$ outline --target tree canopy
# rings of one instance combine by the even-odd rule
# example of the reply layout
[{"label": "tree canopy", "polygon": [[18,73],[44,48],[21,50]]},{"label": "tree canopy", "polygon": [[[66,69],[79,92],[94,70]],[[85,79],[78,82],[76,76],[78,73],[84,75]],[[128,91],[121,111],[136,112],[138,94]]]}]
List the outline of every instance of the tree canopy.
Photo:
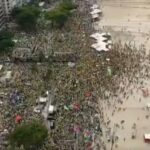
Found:
[{"label": "tree canopy", "polygon": [[17,8],[19,7],[17,7],[13,9],[11,14],[12,16],[16,21],[16,22],[21,28],[22,29],[26,31],[32,31],[36,29],[36,26],[38,18],[40,14],[40,9],[38,7],[31,5],[32,6],[28,5],[26,5],[22,7]]},{"label": "tree canopy", "polygon": [[13,37],[14,35],[10,32],[5,30],[1,30],[3,31],[0,31],[0,52],[9,52],[7,51],[11,49],[9,48],[12,48],[14,46]]},{"label": "tree canopy", "polygon": [[39,122],[35,121],[32,122],[26,123],[17,127],[10,135],[9,140],[11,145],[14,146],[19,146],[19,148],[22,144],[23,145],[25,149],[30,150],[28,149],[32,148],[42,145],[43,141],[44,142],[48,135],[48,131],[46,127]]},{"label": "tree canopy", "polygon": [[56,26],[57,27],[62,27],[64,25],[68,18],[71,14],[71,10],[77,7],[72,3],[72,2],[68,0],[64,0],[63,2],[59,4],[59,6],[53,10],[46,13],[45,16],[46,19],[51,20],[52,24]]}]

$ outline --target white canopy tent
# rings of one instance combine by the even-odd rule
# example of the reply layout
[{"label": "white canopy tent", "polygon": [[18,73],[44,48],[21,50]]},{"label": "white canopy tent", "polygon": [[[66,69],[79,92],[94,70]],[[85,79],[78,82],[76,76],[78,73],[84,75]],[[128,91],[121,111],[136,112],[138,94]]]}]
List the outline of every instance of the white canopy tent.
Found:
[{"label": "white canopy tent", "polygon": [[112,45],[108,45],[107,49],[108,48],[110,51],[112,49]]},{"label": "white canopy tent", "polygon": [[112,41],[110,40],[107,41],[108,44],[112,44]]},{"label": "white canopy tent", "polygon": [[91,33],[90,37],[93,38],[97,40],[97,43],[91,45],[91,47],[98,51],[107,51],[111,50],[112,46],[112,41],[108,38],[110,37],[107,37],[112,35],[109,33],[99,33],[97,32],[92,34]]},{"label": "white canopy tent", "polygon": [[42,103],[46,103],[47,101],[47,97],[39,97],[39,102]]},{"label": "white canopy tent", "polygon": [[105,51],[105,52],[110,50],[105,46],[103,47],[104,46],[100,46],[96,48],[96,52],[97,51],[101,52],[99,51]]},{"label": "white canopy tent", "polygon": [[100,36],[95,36],[97,35],[93,36],[90,36],[93,38],[98,41],[102,41],[107,40],[107,38]]},{"label": "white canopy tent", "polygon": [[97,33],[93,33],[92,35],[89,36],[94,38],[95,37],[105,37],[106,39],[107,36],[111,36],[111,34],[109,33],[101,33],[95,32]]},{"label": "white canopy tent", "polygon": [[54,111],[54,106],[53,105],[49,105],[49,106],[48,110],[51,115]]},{"label": "white canopy tent", "polygon": [[90,37],[96,39],[101,38],[105,38],[105,39],[107,38],[103,36],[103,35],[99,33],[95,33],[91,35],[90,36]]},{"label": "white canopy tent", "polygon": [[104,37],[111,37],[111,34],[106,32],[100,34]]},{"label": "white canopy tent", "polygon": [[99,15],[97,14],[93,14],[92,17],[92,19],[98,19],[99,17]]},{"label": "white canopy tent", "polygon": [[101,34],[97,32],[92,34],[91,33],[90,37],[94,37],[101,36]]},{"label": "white canopy tent", "polygon": [[56,110],[56,106],[52,105],[49,105],[48,110],[49,115],[50,114],[54,114],[55,113],[57,109]]},{"label": "white canopy tent", "polygon": [[91,15],[98,14],[102,13],[103,12],[99,9],[95,9],[91,12],[90,13]]},{"label": "white canopy tent", "polygon": [[98,47],[98,43],[94,43],[96,44],[92,44],[91,47],[95,49]]},{"label": "white canopy tent", "polygon": [[150,140],[150,134],[144,134],[144,138],[147,140]]},{"label": "white canopy tent", "polygon": [[96,41],[97,39],[98,44],[100,42],[104,42],[110,45],[112,44],[112,41],[110,40],[108,40],[108,38],[103,36],[102,34],[96,33],[91,35],[90,36],[90,37],[95,39]]},{"label": "white canopy tent", "polygon": [[92,44],[91,47],[98,51],[109,51],[109,48],[107,48],[107,43],[103,42],[97,42],[99,43]]},{"label": "white canopy tent", "polygon": [[95,9],[99,8],[99,5],[95,4],[93,4],[93,6],[89,8],[94,9]]}]

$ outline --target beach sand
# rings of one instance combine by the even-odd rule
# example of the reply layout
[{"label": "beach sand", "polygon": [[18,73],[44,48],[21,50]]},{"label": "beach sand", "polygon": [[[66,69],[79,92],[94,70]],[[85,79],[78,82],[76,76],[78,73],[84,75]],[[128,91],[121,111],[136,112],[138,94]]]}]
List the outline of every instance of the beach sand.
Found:
[{"label": "beach sand", "polygon": [[[150,133],[150,111],[146,107],[149,102],[150,104],[150,96],[144,98],[142,91],[142,87],[139,89],[140,85],[132,85],[127,91],[129,92],[133,90],[133,93],[129,95],[128,99],[121,94],[122,93],[118,94],[118,99],[122,100],[122,104],[117,103],[113,104],[116,100],[111,99],[111,104],[109,105],[103,100],[99,100],[104,103],[100,106],[104,109],[104,121],[111,120],[107,128],[111,128],[111,133],[108,135],[115,135],[112,137],[118,136],[118,139],[113,146],[113,150],[150,150],[150,145],[144,142],[144,133]],[[104,0],[98,2],[103,12],[103,16],[99,22],[95,24],[95,29],[109,32],[112,34],[112,38],[114,42],[121,40],[124,43],[129,43],[134,44],[138,49],[141,44],[144,44],[146,48],[146,52],[149,53],[150,39],[150,0]],[[104,143],[106,143],[107,150],[111,150],[111,142],[107,142],[106,133],[104,130]],[[143,88],[150,90],[150,81],[144,80]],[[136,135],[136,139],[132,139],[132,135]],[[120,122],[124,119],[124,123]],[[116,127],[116,125],[117,124],[120,126]],[[113,115],[112,114],[113,111],[115,111]]]},{"label": "beach sand", "polygon": [[138,47],[143,43],[149,52],[150,38],[150,1],[148,0],[98,0],[103,13],[103,15],[101,19],[97,24],[97,29],[101,29],[104,31],[109,31],[112,35],[113,39],[116,41],[120,40],[124,42],[130,42]]},{"label": "beach sand", "polygon": [[[150,149],[150,145],[144,142],[144,133],[150,133],[150,128],[149,124],[150,120],[150,108],[148,111],[147,105],[150,101],[149,96],[144,98],[143,94],[142,89],[137,86],[137,88],[133,87],[130,87],[127,91],[130,93],[132,91],[134,92],[128,96],[128,98],[123,96],[123,94],[118,94],[118,98],[117,99],[122,101],[122,104],[119,104],[116,99],[110,99],[110,101],[115,102],[117,102],[115,104],[111,104],[111,105],[106,104],[105,100],[103,100],[103,106],[101,107],[105,108],[104,111],[104,118],[105,122],[109,121],[110,119],[110,122],[107,127],[112,129],[110,135],[116,137],[117,135],[118,139],[115,143],[113,148],[113,149],[118,150],[148,150]],[[105,139],[107,150],[111,149],[111,142],[107,142],[107,139]],[[143,87],[145,88],[143,89],[148,89],[150,92],[150,83],[146,82]],[[104,138],[108,137],[104,131]],[[132,135],[134,135],[137,137],[134,139],[132,139]],[[113,127],[117,125],[118,123],[119,127]],[[134,123],[135,124],[137,125],[135,127]],[[119,147],[115,147],[117,145]],[[123,121],[123,123],[120,122]]]}]

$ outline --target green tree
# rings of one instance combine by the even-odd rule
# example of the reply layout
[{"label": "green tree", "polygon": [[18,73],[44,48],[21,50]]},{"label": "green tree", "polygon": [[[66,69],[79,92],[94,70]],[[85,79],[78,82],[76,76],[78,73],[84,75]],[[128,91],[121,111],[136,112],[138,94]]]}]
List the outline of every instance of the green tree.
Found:
[{"label": "green tree", "polygon": [[65,11],[55,10],[47,13],[46,14],[46,19],[51,20],[53,26],[58,27],[62,27],[67,20],[68,19],[68,15]]},{"label": "green tree", "polygon": [[12,16],[16,21],[16,22],[21,28],[22,29],[26,31],[32,31],[36,29],[36,26],[38,18],[40,14],[40,12],[39,8],[32,5],[31,6],[27,5],[25,6],[24,6],[20,8],[15,8],[13,9],[11,14]]},{"label": "green tree", "polygon": [[34,121],[32,122],[26,123],[17,127],[10,135],[9,138],[10,143],[12,146],[16,146],[20,147],[22,144],[26,150],[33,149],[31,148],[35,149],[35,147],[41,146],[45,140],[48,136],[48,131],[46,127],[39,122],[38,121]]},{"label": "green tree", "polygon": [[77,7],[70,1],[66,0],[64,1],[61,3],[60,3],[58,7],[53,10],[49,12],[46,12],[45,14],[45,18],[49,20],[51,20],[53,26],[61,28],[65,23],[71,15],[71,10]]},{"label": "green tree", "polygon": [[3,31],[0,31],[0,52],[7,52],[14,46],[13,37],[14,35],[10,32],[5,30],[1,30]]},{"label": "green tree", "polygon": [[18,15],[17,14],[21,13],[21,9],[17,7],[14,7],[11,12],[11,17],[14,18]]},{"label": "green tree", "polygon": [[77,8],[77,6],[70,0],[63,0],[63,2],[61,2],[58,8],[61,10],[65,10],[70,11]]}]

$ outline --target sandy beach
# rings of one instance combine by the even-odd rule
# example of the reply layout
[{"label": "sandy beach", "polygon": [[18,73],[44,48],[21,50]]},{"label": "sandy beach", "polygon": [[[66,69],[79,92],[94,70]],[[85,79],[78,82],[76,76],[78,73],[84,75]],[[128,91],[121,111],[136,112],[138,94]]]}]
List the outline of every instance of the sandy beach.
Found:
[{"label": "sandy beach", "polygon": [[150,17],[150,2],[147,0],[101,0],[103,1],[99,1],[99,5],[100,5],[103,12],[103,16],[100,21],[100,22],[97,23],[97,29],[100,29],[108,31],[112,34],[113,39],[116,41],[120,40],[126,42],[130,42],[134,45],[136,42],[136,46],[141,46],[139,45],[144,44],[147,49],[149,50],[150,41],[149,37],[150,33],[150,21],[149,23]]},{"label": "sandy beach", "polygon": [[[129,96],[125,96],[122,94],[118,94],[117,100],[112,98],[108,99],[111,101],[109,104],[104,101],[106,100],[100,100],[103,104],[102,108],[104,109],[104,119],[106,123],[108,121],[107,129],[105,130],[111,129],[110,133],[113,137],[117,137],[117,138],[112,148],[112,142],[107,142],[107,138],[106,131],[104,134],[107,150],[113,149],[114,150],[150,150],[150,145],[144,142],[144,133],[150,133],[150,128],[149,124],[150,118],[150,111],[146,108],[148,103],[150,103],[149,95],[144,97],[142,89],[149,91],[150,89],[150,81],[142,79],[144,82],[142,86],[137,84],[131,86],[126,90]],[[146,48],[146,52],[149,53],[149,49],[150,41],[149,37],[150,35],[150,1],[146,0],[102,0],[104,1],[99,1],[99,5],[102,9],[103,15],[100,21],[96,25],[96,29],[98,30],[110,32],[114,43],[120,40],[123,43],[129,43],[134,44],[138,49],[142,43]],[[136,136],[133,140],[132,135]]]},{"label": "sandy beach", "polygon": [[[150,145],[145,143],[144,140],[144,133],[149,133],[150,129],[149,122],[149,118],[150,114],[148,109],[147,108],[147,103],[150,103],[150,101],[148,97],[143,97],[143,94],[141,89],[140,88],[130,87],[128,91],[130,94],[131,90],[133,93],[128,95],[130,96],[125,98],[122,94],[118,95],[117,101],[118,100],[119,102],[119,100],[123,103],[119,104],[119,103],[112,105],[114,104],[109,105],[104,102],[106,101],[103,101],[103,108],[105,108],[104,114],[105,122],[109,121],[107,128],[107,129],[111,128],[111,135],[118,138],[115,143],[114,145],[114,149],[119,150],[149,150]],[[107,143],[107,150],[111,149],[112,144],[110,142]],[[150,89],[150,83],[146,84],[146,82],[144,88],[148,88],[149,91]],[[135,139],[132,139],[132,135],[135,135]],[[116,101],[116,99],[111,99],[112,102]]]}]

